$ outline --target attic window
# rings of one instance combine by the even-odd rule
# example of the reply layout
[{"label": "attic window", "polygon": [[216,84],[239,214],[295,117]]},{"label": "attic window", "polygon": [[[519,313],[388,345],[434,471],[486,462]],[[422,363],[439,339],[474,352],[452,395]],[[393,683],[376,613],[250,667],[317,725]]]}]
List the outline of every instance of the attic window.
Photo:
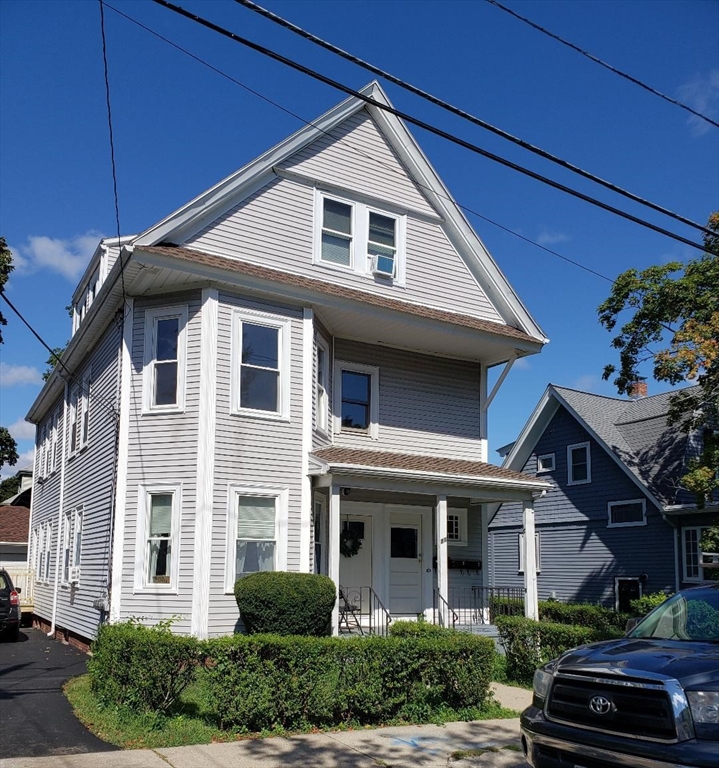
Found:
[{"label": "attic window", "polygon": [[568,485],[575,485],[589,483],[591,482],[591,469],[590,446],[588,442],[570,445],[567,448]]},{"label": "attic window", "polygon": [[537,473],[541,473],[553,471],[555,468],[555,456],[554,452],[549,454],[539,455],[537,459]]},{"label": "attic window", "polygon": [[644,499],[613,502],[608,502],[608,527],[622,527],[646,525],[646,503]]}]

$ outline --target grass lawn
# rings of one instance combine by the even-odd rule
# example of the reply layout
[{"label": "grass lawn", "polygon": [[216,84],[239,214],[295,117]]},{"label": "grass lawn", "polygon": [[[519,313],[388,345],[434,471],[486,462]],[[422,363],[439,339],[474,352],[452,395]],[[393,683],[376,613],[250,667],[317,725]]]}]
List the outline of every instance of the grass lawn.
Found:
[{"label": "grass lawn", "polygon": [[[208,694],[201,677],[184,691],[174,713],[168,716],[149,713],[139,713],[126,707],[102,707],[91,690],[89,675],[84,675],[68,681],[64,689],[77,717],[97,736],[103,740],[125,749],[157,748],[230,741],[276,735],[291,735],[282,729],[273,732],[250,734],[232,730],[221,730],[211,718],[207,698]],[[497,719],[518,717],[518,713],[493,703],[480,710],[473,711],[471,719]],[[411,724],[407,722],[398,722],[391,725]]]},{"label": "grass lawn", "polygon": [[522,688],[526,690],[533,690],[532,685],[509,679],[507,673],[507,665],[506,656],[497,653],[495,657],[493,670],[492,673],[492,680],[495,682],[501,683],[512,686]]}]

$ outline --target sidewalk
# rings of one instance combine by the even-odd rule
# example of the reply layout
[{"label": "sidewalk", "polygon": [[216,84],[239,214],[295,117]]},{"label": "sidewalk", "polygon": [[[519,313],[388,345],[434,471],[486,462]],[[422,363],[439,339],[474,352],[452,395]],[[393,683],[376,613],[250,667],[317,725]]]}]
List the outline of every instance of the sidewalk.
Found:
[{"label": "sidewalk", "polygon": [[[269,738],[225,743],[150,750],[132,750],[32,758],[15,758],[2,761],[2,768],[140,768],[283,768],[291,767],[330,768],[447,768],[448,764],[455,768],[527,768],[520,747],[518,719],[450,723],[443,726],[410,726],[302,735],[286,738]],[[531,698],[531,692],[494,683],[495,697],[505,706],[521,710]],[[450,762],[450,756],[460,750],[484,750],[489,750],[481,754]]]}]

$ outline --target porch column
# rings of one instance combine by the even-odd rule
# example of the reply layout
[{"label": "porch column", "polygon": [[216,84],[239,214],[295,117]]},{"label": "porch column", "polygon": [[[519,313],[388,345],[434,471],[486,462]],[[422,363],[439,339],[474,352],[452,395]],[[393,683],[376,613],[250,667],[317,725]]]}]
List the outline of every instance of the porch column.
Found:
[{"label": "porch column", "polygon": [[332,484],[329,495],[328,554],[328,574],[334,583],[337,594],[337,600],[333,609],[332,618],[332,635],[338,635],[339,625],[339,595],[338,595],[340,563],[340,486]]},{"label": "porch column", "polygon": [[524,535],[523,544],[524,577],[525,585],[525,616],[538,621],[538,601],[535,536],[535,514],[532,500],[525,500],[523,504],[523,531]]},{"label": "porch column", "polygon": [[448,599],[448,574],[447,551],[447,495],[437,495],[436,500],[436,530],[437,542],[436,546],[437,552],[437,590],[438,594],[437,607],[442,624],[446,627],[449,619],[446,609]]}]

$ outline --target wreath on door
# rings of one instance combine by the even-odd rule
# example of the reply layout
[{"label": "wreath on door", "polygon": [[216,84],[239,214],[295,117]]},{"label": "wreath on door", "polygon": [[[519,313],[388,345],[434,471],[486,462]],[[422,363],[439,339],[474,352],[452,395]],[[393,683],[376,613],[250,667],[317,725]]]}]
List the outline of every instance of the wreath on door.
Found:
[{"label": "wreath on door", "polygon": [[340,554],[344,557],[348,558],[357,555],[362,545],[362,539],[357,536],[355,531],[348,527],[341,529],[340,536]]}]

